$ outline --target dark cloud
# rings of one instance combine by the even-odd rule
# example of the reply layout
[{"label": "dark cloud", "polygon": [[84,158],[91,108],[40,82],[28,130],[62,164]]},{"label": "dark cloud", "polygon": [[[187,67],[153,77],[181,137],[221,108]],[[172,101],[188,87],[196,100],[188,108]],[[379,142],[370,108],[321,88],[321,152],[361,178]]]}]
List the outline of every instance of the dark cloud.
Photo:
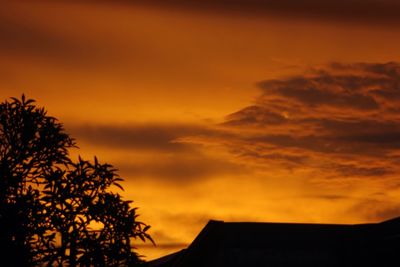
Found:
[{"label": "dark cloud", "polygon": [[155,180],[169,183],[182,185],[217,177],[224,175],[234,174],[237,175],[246,171],[245,167],[228,161],[199,154],[194,154],[186,155],[178,155],[171,158],[161,159],[155,159],[146,163],[135,164],[135,163],[128,164],[120,163],[118,166],[122,173],[129,179],[135,180],[140,179]]},{"label": "dark cloud", "polygon": [[400,125],[397,121],[389,119],[386,120],[377,118],[376,120],[369,119],[368,116],[359,117],[357,116],[353,116],[352,117],[350,113],[347,119],[323,118],[315,119],[311,118],[302,120],[301,122],[315,124],[318,130],[326,130],[326,132],[331,133],[335,135],[339,135],[344,133],[347,137],[356,134],[362,135],[362,133],[369,134],[378,135],[376,136],[383,135],[386,133],[395,134],[400,130]]},{"label": "dark cloud", "polygon": [[71,5],[79,8],[78,4],[107,5],[142,6],[171,9],[172,8],[185,11],[204,12],[214,14],[230,14],[248,16],[270,16],[324,20],[328,20],[342,23],[346,22],[369,23],[373,25],[396,25],[400,22],[400,18],[398,15],[400,11],[400,3],[395,0],[327,0],[323,1],[317,0],[282,0],[278,1],[274,0],[203,0],[199,1],[195,0],[121,0],[107,1],[103,0],[95,1],[90,0],[70,1],[61,0],[55,1],[38,0],[37,2],[45,3],[48,2],[53,5],[58,2]]},{"label": "dark cloud", "polygon": [[[319,76],[313,77],[296,77],[281,81],[264,81],[259,83],[258,86],[264,90],[266,97],[271,94],[291,99],[310,106],[320,106],[325,105],[339,108],[350,107],[363,110],[378,109],[379,106],[376,100],[371,96],[364,93],[357,92],[362,85],[362,83],[348,82],[349,77],[327,76],[325,73],[324,77]],[[375,81],[370,81],[370,85],[375,85]],[[351,80],[355,80],[355,77],[351,75]]]},{"label": "dark cloud", "polygon": [[295,165],[299,165],[304,164],[308,157],[295,155],[290,155],[282,153],[276,153],[278,152],[272,153],[263,153],[255,151],[246,151],[241,153],[242,158],[243,157],[250,158],[264,159],[263,160],[279,162],[282,161],[286,163],[292,163]]},{"label": "dark cloud", "polygon": [[327,166],[327,169],[332,169],[336,171],[340,176],[345,178],[348,177],[382,177],[388,174],[392,174],[393,170],[389,167],[361,167],[355,164],[332,164],[331,166]]},{"label": "dark cloud", "polygon": [[350,197],[342,195],[328,194],[322,194],[320,195],[316,195],[308,196],[306,197],[321,199],[333,201],[338,201],[350,199],[348,198]]},{"label": "dark cloud", "polygon": [[77,139],[100,146],[113,148],[135,150],[143,150],[176,151],[187,151],[194,150],[194,145],[185,143],[178,142],[179,138],[195,135],[204,135],[211,136],[219,133],[214,130],[198,125],[142,124],[136,124],[134,125],[76,125],[68,128]]},{"label": "dark cloud", "polygon": [[[262,93],[253,105],[227,116],[226,121],[223,125],[241,132],[242,136],[232,141],[239,147],[234,152],[247,159],[262,160],[269,164],[274,164],[278,161],[286,161],[286,167],[290,168],[312,163],[311,167],[323,172],[325,177],[381,177],[394,174],[398,171],[395,158],[400,148],[400,111],[397,107],[400,94],[400,67],[398,63],[391,62],[384,64],[334,64],[313,70],[301,76],[259,82]],[[380,165],[370,164],[379,161]]]},{"label": "dark cloud", "polygon": [[311,106],[318,105],[325,105],[339,107],[348,107],[350,106],[359,109],[376,109],[379,107],[376,101],[371,97],[366,96],[361,94],[353,93],[347,93],[340,95],[336,93],[327,91],[323,91],[316,89],[316,87],[309,86],[305,88],[298,86],[299,90],[291,90],[297,87],[295,84],[293,87],[282,88],[278,91],[282,96],[295,99],[303,103]]},{"label": "dark cloud", "polygon": [[235,113],[233,113],[227,116],[227,122],[223,123],[223,125],[233,126],[240,125],[253,125],[262,124],[260,125],[269,124],[280,124],[286,122],[287,119],[282,115],[278,113],[269,110],[260,106],[254,105],[245,108]]},{"label": "dark cloud", "polygon": [[[333,118],[313,118],[313,117],[297,119],[287,119],[282,116],[278,122],[274,120],[272,122],[270,116],[271,112],[262,108],[252,109],[252,112],[248,112],[246,108],[241,111],[235,113],[227,117],[228,121],[224,125],[238,128],[246,126],[263,129],[263,133],[251,134],[244,138],[251,142],[269,143],[281,147],[290,147],[307,148],[311,150],[328,153],[342,152],[344,151],[364,154],[368,150],[379,152],[400,148],[400,123],[394,120],[371,120],[367,118],[349,117],[345,120],[340,120]],[[266,128],[271,125],[281,129],[282,134],[269,134]],[[286,128],[291,126],[304,129],[301,131],[297,131],[295,135],[289,131],[284,132]],[[311,134],[303,135],[311,131]]]},{"label": "dark cloud", "polygon": [[[137,0],[133,1],[125,0],[112,1],[114,2],[124,4],[142,5],[169,8],[187,9],[197,11],[204,11],[212,13],[232,13],[244,15],[265,15],[299,17],[337,20],[341,22],[346,21],[351,21],[370,22],[375,24],[382,23],[397,23],[400,21],[398,15],[400,11],[400,2],[393,0],[366,0],[362,1],[356,0],[328,0],[324,1],[314,0],[304,0],[300,1],[294,0],[282,0],[278,1],[272,0],[204,0],[200,1],[192,0]],[[110,3],[107,1],[101,1],[104,3]],[[86,3],[92,1],[82,1]]]},{"label": "dark cloud", "polygon": [[264,135],[255,135],[247,137],[245,140],[251,143],[260,144],[270,144],[282,148],[289,147],[302,148],[320,152],[335,152],[336,147],[330,146],[327,140],[322,139],[312,135],[308,136],[301,136],[303,137],[297,136],[287,135],[281,134],[283,135],[276,135],[266,134]]},{"label": "dark cloud", "polygon": [[351,135],[342,137],[341,139],[346,141],[349,142],[359,142],[367,144],[372,144],[379,145],[381,149],[382,148],[395,149],[400,149],[400,131],[399,133],[397,128],[396,131],[391,132],[375,133],[366,133],[358,135]]}]

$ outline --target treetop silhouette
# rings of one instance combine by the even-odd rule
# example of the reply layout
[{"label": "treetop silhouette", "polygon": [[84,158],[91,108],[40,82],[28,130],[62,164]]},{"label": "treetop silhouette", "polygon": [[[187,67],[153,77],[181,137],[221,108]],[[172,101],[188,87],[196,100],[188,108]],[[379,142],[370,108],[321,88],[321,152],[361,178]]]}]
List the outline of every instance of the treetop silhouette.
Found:
[{"label": "treetop silhouette", "polygon": [[123,180],[111,165],[100,163],[95,156],[93,163],[80,158],[75,162],[69,157],[69,150],[76,146],[74,140],[65,131],[62,124],[47,114],[44,108],[38,108],[33,99],[26,99],[24,94],[21,99],[13,98],[0,104],[0,255],[6,266],[36,266],[40,265],[55,266],[136,266],[143,262],[132,246],[133,240],[153,241],[148,233],[149,226],[137,220],[137,209],[130,206],[131,201],[123,200],[120,194],[111,189],[123,189],[119,183]]}]

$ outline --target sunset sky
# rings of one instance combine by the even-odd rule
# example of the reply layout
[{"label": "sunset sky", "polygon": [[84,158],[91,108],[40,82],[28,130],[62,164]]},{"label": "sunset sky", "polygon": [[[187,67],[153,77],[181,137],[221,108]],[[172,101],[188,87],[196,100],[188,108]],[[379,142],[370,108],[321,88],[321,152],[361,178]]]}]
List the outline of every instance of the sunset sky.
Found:
[{"label": "sunset sky", "polygon": [[95,154],[101,161],[114,164],[125,179],[125,197],[139,207],[140,219],[153,227],[151,233],[158,246],[153,248],[138,244],[139,252],[151,259],[183,248],[192,241],[208,220],[281,222],[356,223],[376,222],[400,215],[400,62],[400,2],[393,0],[305,0],[205,0],[89,1],[1,1],[0,16],[0,94],[2,100],[24,93],[64,123],[66,130],[76,139],[80,149],[72,152],[91,160]]}]

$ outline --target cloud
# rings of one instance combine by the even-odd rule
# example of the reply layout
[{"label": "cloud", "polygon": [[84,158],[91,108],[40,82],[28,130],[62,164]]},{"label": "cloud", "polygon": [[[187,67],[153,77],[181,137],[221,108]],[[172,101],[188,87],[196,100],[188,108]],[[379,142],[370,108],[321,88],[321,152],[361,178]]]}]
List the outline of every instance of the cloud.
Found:
[{"label": "cloud", "polygon": [[[245,172],[245,166],[234,162],[229,159],[214,156],[204,152],[201,144],[192,142],[187,142],[183,140],[191,137],[224,138],[225,132],[215,127],[211,127],[203,125],[189,124],[174,124],[153,123],[148,124],[106,125],[73,125],[67,128],[77,140],[78,144],[81,142],[98,147],[102,147],[106,149],[119,150],[121,154],[126,153],[131,156],[122,159],[118,159],[115,165],[127,179],[143,179],[181,185],[199,181],[203,181],[217,176],[233,174],[237,175]],[[140,158],[135,160],[132,155],[139,155],[142,153],[151,153],[151,157]]]},{"label": "cloud", "polygon": [[28,19],[29,16],[23,18],[23,10],[16,11],[14,6],[4,2],[4,7],[0,12],[0,34],[1,38],[0,45],[0,52],[5,53],[8,55],[13,54],[39,58],[49,58],[63,60],[64,62],[68,62],[73,59],[76,60],[83,57],[87,57],[91,53],[91,49],[87,49],[84,45],[78,43],[59,32],[53,30]]},{"label": "cloud", "polygon": [[237,112],[231,114],[227,116],[227,122],[222,124],[230,126],[242,125],[259,124],[257,123],[264,124],[280,124],[285,123],[287,119],[285,115],[274,112],[265,108],[261,106],[254,105],[245,108]]},{"label": "cloud", "polygon": [[134,1],[120,0],[114,2],[127,4],[174,8],[194,10],[197,11],[205,11],[211,13],[230,13],[246,15],[269,15],[293,17],[313,18],[335,20],[370,22],[375,24],[380,23],[399,23],[398,13],[400,10],[400,4],[394,0],[367,0],[363,1],[353,0],[343,0],[339,1],[329,0],[324,1],[312,0],[304,0],[300,1],[294,0],[283,0],[279,1],[269,0],[207,0],[197,1],[193,0],[189,1],[185,0],[140,0]]},{"label": "cloud", "polygon": [[[246,160],[263,161],[267,164],[278,164],[290,169],[296,167],[307,166],[316,170],[323,177],[380,177],[394,174],[398,172],[395,155],[400,151],[400,111],[397,106],[400,95],[400,64],[393,62],[384,64],[359,63],[355,64],[334,64],[313,69],[302,75],[272,80],[267,80],[257,83],[262,93],[257,99],[256,103],[227,116],[223,126],[233,129],[241,133],[240,137],[235,137],[232,142],[237,148],[235,152]],[[280,157],[267,156],[276,154]]]},{"label": "cloud", "polygon": [[125,150],[150,150],[175,152],[182,151],[191,151],[196,148],[191,144],[178,142],[178,138],[194,135],[207,135],[209,136],[217,134],[217,132],[204,126],[192,124],[179,124],[175,125],[169,124],[160,124],[154,123],[150,124],[113,125],[75,125],[68,128],[77,139],[99,146]]},{"label": "cloud", "polygon": [[[324,1],[314,0],[282,0],[278,1],[272,0],[204,0],[200,1],[192,0],[129,0],[99,1],[82,0],[75,1],[72,5],[83,4],[111,6],[117,6],[134,7],[143,6],[153,8],[175,9],[185,11],[203,12],[211,14],[224,15],[261,16],[271,16],[310,19],[326,20],[340,22],[348,22],[369,23],[375,25],[388,25],[392,24],[397,25],[400,21],[398,14],[400,11],[400,3],[395,0],[366,0],[362,1],[356,0],[328,0]],[[60,0],[58,1],[35,1],[43,3],[50,2],[58,2],[71,5],[71,1]]]},{"label": "cloud", "polygon": [[190,184],[194,182],[204,181],[213,178],[217,178],[226,175],[236,175],[245,173],[246,168],[236,163],[214,157],[208,156],[198,153],[191,153],[191,155],[186,154],[173,156],[165,159],[157,159],[143,163],[138,164],[132,163],[125,163],[121,162],[118,167],[125,176],[132,180],[144,179],[167,183],[174,184],[181,186],[186,184]]},{"label": "cloud", "polygon": [[297,77],[284,81],[266,81],[258,83],[260,88],[264,89],[265,94],[273,94],[282,97],[294,100],[297,102],[310,106],[330,106],[339,108],[346,107],[350,107],[363,110],[378,109],[379,105],[374,98],[365,94],[357,92],[357,89],[351,88],[346,80],[331,76],[325,77],[318,76],[316,77]]},{"label": "cloud", "polygon": [[[121,21],[114,21],[115,25],[111,23],[103,24],[102,19],[104,15],[101,8],[88,7],[76,1],[30,1],[3,1],[0,13],[0,54],[15,61],[33,62],[34,66],[45,63],[51,63],[52,68],[61,64],[63,68],[74,66],[74,70],[85,68],[88,74],[88,67],[92,71],[107,68],[115,70],[116,66],[128,66],[144,57],[142,54],[147,51],[139,38],[135,38],[131,35],[127,35],[120,25]],[[113,20],[115,14],[107,9],[108,20]],[[134,32],[136,28],[131,28],[130,33]],[[131,19],[134,26],[135,20]],[[106,38],[112,34],[112,38]],[[114,11],[118,11],[117,6]]]},{"label": "cloud", "polygon": [[312,198],[327,200],[332,201],[337,201],[346,200],[350,198],[347,196],[340,195],[334,194],[322,194],[320,195],[306,196]]},{"label": "cloud", "polygon": [[269,101],[272,97],[281,101],[292,101],[296,104],[305,105],[312,108],[326,107],[330,107],[338,109],[347,108],[358,110],[374,111],[383,107],[384,101],[390,101],[392,102],[400,97],[398,86],[400,74],[398,64],[393,62],[385,64],[359,64],[347,65],[333,64],[326,69],[318,69],[307,75],[292,77],[280,80],[268,80],[259,82],[258,85],[264,92],[263,97],[259,100]]},{"label": "cloud", "polygon": [[328,167],[331,169],[333,169],[337,171],[341,176],[345,178],[348,177],[355,177],[359,176],[364,177],[382,177],[388,174],[392,174],[393,170],[389,167],[362,167],[358,166],[355,164],[334,164]]}]

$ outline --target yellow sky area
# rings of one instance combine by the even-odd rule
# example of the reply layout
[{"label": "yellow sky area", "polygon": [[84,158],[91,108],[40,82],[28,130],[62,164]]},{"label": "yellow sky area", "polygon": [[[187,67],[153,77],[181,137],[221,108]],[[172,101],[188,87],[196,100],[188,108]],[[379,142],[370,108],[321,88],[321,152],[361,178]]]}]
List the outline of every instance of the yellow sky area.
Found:
[{"label": "yellow sky area", "polygon": [[[230,136],[216,136],[214,141],[203,137],[197,144],[193,137],[188,141],[175,130],[165,133],[166,137],[154,140],[165,146],[157,148],[149,142],[139,147],[141,138],[133,142],[123,131],[133,134],[137,131],[155,133],[167,125],[190,123],[213,127],[228,115],[254,103],[261,93],[255,84],[260,81],[306,72],[310,69],[331,62],[377,62],[400,61],[400,37],[397,26],[381,26],[330,20],[305,19],[271,16],[242,16],[236,13],[221,14],[119,4],[71,3],[67,1],[57,3],[26,1],[5,3],[0,13],[0,98],[4,99],[24,93],[48,109],[49,113],[65,123],[67,132],[81,126],[77,141],[81,149],[78,153],[87,158],[97,155],[100,160],[114,164],[126,179],[124,195],[140,207],[141,220],[153,226],[152,233],[160,248],[141,248],[140,252],[152,258],[174,251],[191,242],[209,219],[232,221],[271,221],[337,223],[360,223],[387,218],[400,210],[396,204],[400,199],[396,181],[399,171],[397,167],[380,179],[350,176],[340,179],[330,177],[328,172],[315,165],[319,159],[317,153],[312,154],[304,166],[291,169],[278,164],[269,165],[262,159],[239,157],[237,150],[246,148],[251,152],[268,152],[269,147],[258,143],[251,147],[251,141],[238,141]],[[84,135],[85,126],[105,125],[126,139],[126,144],[113,140],[119,146],[107,145],[107,136],[96,142]],[[306,128],[293,125],[282,128],[278,125],[275,133],[299,129],[306,135]],[[362,171],[370,159],[362,157],[360,161],[351,162]],[[238,128],[235,133],[263,132],[264,128],[248,129]],[[174,146],[169,143],[175,136],[190,145]],[[296,149],[282,148],[286,156],[296,156]],[[331,111],[325,106],[325,111],[332,113],[338,110],[336,105]],[[338,160],[333,156],[326,156],[325,160]],[[379,162],[374,162],[373,166],[379,171]],[[182,129],[190,134],[198,130]],[[152,125],[152,129],[143,129],[147,125]],[[346,163],[346,159],[339,159],[339,163]],[[366,114],[364,110],[357,110],[361,114]]]},{"label": "yellow sky area", "polygon": [[[150,223],[153,227],[151,232],[157,243],[157,247],[139,244],[140,252],[151,259],[179,250],[189,244],[210,219],[230,221],[335,223],[355,223],[378,222],[384,215],[378,213],[382,210],[396,208],[399,200],[400,190],[395,188],[396,177],[392,175],[383,179],[370,179],[351,177],[329,180],[325,171],[305,166],[299,169],[291,170],[272,165],[260,165],[246,172],[211,175],[194,181],[186,180],[179,181],[168,177],[143,173],[133,174],[126,167],[130,163],[144,166],[150,162],[156,163],[168,161],[173,155],[167,152],[153,151],[128,151],[97,147],[81,142],[81,154],[88,159],[94,154],[104,161],[110,162],[120,167],[120,175],[126,179],[124,186],[126,190],[123,194],[126,198],[135,200],[134,204],[140,207],[139,212],[141,220]],[[207,148],[204,153],[233,162],[239,160],[220,148]],[[379,194],[385,192],[384,196]]]},{"label": "yellow sky area", "polygon": [[[164,185],[161,189],[151,184],[133,182],[131,186],[126,182],[126,196],[136,200],[136,204],[140,206],[139,212],[142,220],[151,222],[153,226],[152,234],[159,243],[159,248],[144,247],[140,250],[151,259],[183,248],[194,239],[209,219],[213,219],[229,221],[288,222],[329,223],[356,223],[377,222],[378,219],[366,216],[378,212],[380,208],[393,206],[399,199],[399,190],[392,192],[392,197],[373,200],[367,205],[356,204],[370,194],[375,194],[380,191],[375,187],[376,183],[359,183],[358,187],[345,192],[341,189],[340,194],[347,194],[347,198],[341,198],[337,196],[338,191],[310,185],[306,180],[310,177],[293,176],[287,181],[288,174],[275,174],[269,176],[247,177],[243,176],[237,177],[220,177],[204,183],[199,183],[194,186],[171,187]],[[177,246],[164,247],[165,244],[173,244]],[[139,187],[143,190],[134,190]]]}]

